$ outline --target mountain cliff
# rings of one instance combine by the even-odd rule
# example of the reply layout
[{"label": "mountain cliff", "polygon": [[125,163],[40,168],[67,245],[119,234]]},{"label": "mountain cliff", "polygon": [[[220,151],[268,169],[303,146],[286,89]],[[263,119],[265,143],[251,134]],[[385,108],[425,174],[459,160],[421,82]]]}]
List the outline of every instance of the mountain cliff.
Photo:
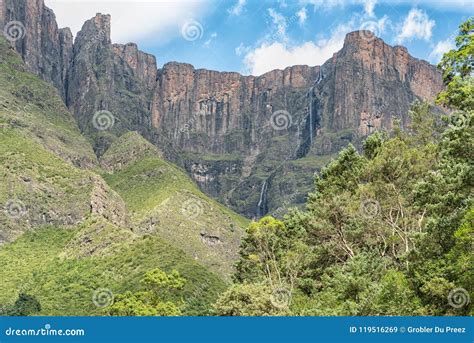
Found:
[{"label": "mountain cliff", "polygon": [[366,30],[347,34],[343,48],[321,66],[295,66],[269,72],[259,76],[246,76],[233,72],[220,72],[195,68],[190,64],[171,62],[157,70],[155,57],[140,51],[135,44],[113,44],[110,38],[111,16],[99,14],[85,23],[73,43],[68,29],[58,29],[53,14],[41,1],[7,1],[3,4],[3,24],[13,20],[24,23],[25,37],[12,43],[22,56],[30,70],[55,86],[74,115],[82,132],[92,140],[95,153],[100,157],[118,137],[129,131],[137,131],[161,149],[166,158],[185,168],[202,190],[233,209],[249,217],[257,217],[269,212],[280,216],[281,205],[302,204],[312,185],[312,176],[332,155],[349,143],[359,145],[362,139],[375,130],[392,129],[394,119],[406,124],[409,106],[414,99],[432,100],[443,87],[440,73],[430,63],[411,57],[404,47],[392,47]]},{"label": "mountain cliff", "polygon": [[82,134],[73,116],[64,104],[57,89],[28,71],[28,67],[5,39],[0,36],[0,180],[0,264],[4,267],[0,272],[0,313],[13,304],[19,293],[26,292],[41,301],[42,315],[55,315],[105,314],[102,307],[93,305],[92,296],[99,288],[107,288],[110,294],[140,289],[140,281],[148,270],[159,267],[167,271],[178,270],[188,282],[178,295],[183,300],[183,313],[197,315],[209,314],[211,306],[230,278],[237,255],[242,232],[248,221],[205,195],[198,188],[185,171],[162,159],[163,153],[135,131],[120,135],[98,160],[90,143]]}]

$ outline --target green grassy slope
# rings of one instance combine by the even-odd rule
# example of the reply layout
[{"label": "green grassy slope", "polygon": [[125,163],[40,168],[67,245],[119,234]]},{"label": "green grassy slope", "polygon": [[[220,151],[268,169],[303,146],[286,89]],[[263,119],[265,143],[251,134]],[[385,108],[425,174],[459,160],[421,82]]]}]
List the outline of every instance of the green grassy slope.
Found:
[{"label": "green grassy slope", "polygon": [[26,71],[26,67],[18,54],[9,48],[9,43],[0,35],[0,129],[14,129],[25,134],[32,140],[39,144],[47,150],[77,166],[92,168],[97,165],[97,160],[90,145],[80,132],[74,119],[63,103],[56,89],[32,74]]},{"label": "green grassy slope", "polygon": [[[108,184],[121,195],[130,211],[135,232],[143,234],[156,234],[182,249],[197,260],[221,275],[229,276],[237,254],[241,234],[248,221],[203,194],[185,172],[174,165],[163,160],[153,150],[151,144],[137,133],[128,133],[117,140],[103,157],[109,166],[114,165],[114,161],[120,161],[120,165],[115,172],[102,175]],[[132,155],[126,150],[128,146],[134,147],[134,151],[144,151],[141,157],[135,155],[132,162],[127,163],[127,157]],[[137,148],[140,144],[143,148]]]},{"label": "green grassy slope", "polygon": [[[115,244],[114,249],[105,254],[97,254],[79,258],[71,255],[71,245],[77,237],[82,237],[84,228],[69,230],[62,228],[45,228],[27,233],[13,243],[7,245],[0,249],[0,263],[3,267],[0,271],[0,308],[13,303],[20,290],[37,298],[43,308],[39,315],[107,315],[107,307],[97,307],[92,300],[95,290],[106,289],[117,295],[128,290],[136,291],[142,288],[140,281],[146,271],[159,267],[166,271],[177,270],[187,279],[185,288],[178,294],[178,300],[183,302],[181,307],[184,314],[191,315],[199,315],[210,314],[211,304],[216,300],[217,296],[226,286],[220,278],[187,256],[184,252],[173,247],[158,237],[138,236],[128,233],[129,237],[127,241]],[[108,228],[117,236],[121,236],[119,228]]]},{"label": "green grassy slope", "polygon": [[3,127],[0,131],[0,173],[3,182],[0,183],[0,203],[3,209],[0,213],[0,241],[11,241],[27,229],[49,223],[68,224],[74,224],[81,221],[90,211],[89,199],[92,188],[89,177],[89,172],[77,168],[58,157],[43,147],[20,130]]},{"label": "green grassy slope", "polygon": [[[105,314],[107,310],[93,305],[92,296],[95,290],[105,288],[114,293],[140,290],[140,280],[146,271],[159,267],[168,272],[176,268],[187,280],[186,286],[178,295],[184,314],[208,314],[217,296],[226,286],[224,279],[228,277],[238,245],[241,228],[247,224],[246,220],[203,195],[189,178],[177,167],[161,159],[161,152],[136,133],[128,133],[121,137],[102,158],[100,166],[87,140],[82,137],[71,114],[67,111],[55,89],[27,72],[20,57],[0,38],[0,179],[0,307],[11,305],[21,291],[34,295],[42,305],[41,315],[88,315]],[[119,194],[109,187],[100,174],[104,175],[109,183]],[[218,237],[222,241],[216,243],[214,237]],[[197,205],[198,216],[193,216]]]}]

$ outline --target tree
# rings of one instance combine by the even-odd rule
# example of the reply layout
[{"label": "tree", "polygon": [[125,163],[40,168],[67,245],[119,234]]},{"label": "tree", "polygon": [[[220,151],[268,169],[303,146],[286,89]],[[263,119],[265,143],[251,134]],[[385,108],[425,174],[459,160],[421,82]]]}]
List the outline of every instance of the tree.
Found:
[{"label": "tree", "polygon": [[309,194],[305,211],[292,209],[282,222],[269,217],[251,225],[243,241],[235,280],[240,284],[229,290],[219,303],[221,312],[233,315],[240,314],[239,307],[250,310],[244,313],[272,313],[268,306],[268,293],[279,285],[290,286],[290,308],[292,314],[315,315],[425,315],[468,314],[473,312],[468,300],[474,277],[472,249],[473,239],[473,182],[472,162],[474,158],[473,119],[473,30],[474,22],[472,18],[461,26],[456,49],[447,54],[440,65],[447,88],[439,97],[438,102],[455,110],[448,125],[439,114],[439,110],[424,102],[415,101],[409,113],[411,121],[390,133],[376,132],[363,142],[364,154],[360,154],[351,144],[316,176],[314,192]]},{"label": "tree", "polygon": [[309,255],[308,247],[299,239],[305,234],[296,228],[290,229],[283,222],[270,216],[262,218],[259,222],[251,223],[247,231],[247,235],[242,241],[240,253],[240,258],[237,264],[237,272],[234,278],[240,282],[258,282],[265,283],[272,291],[276,292],[280,291],[289,294],[288,305],[291,303],[291,298],[295,285],[297,279],[303,271],[306,259]]},{"label": "tree", "polygon": [[24,293],[20,293],[17,299],[11,308],[6,311],[7,315],[16,316],[28,316],[32,315],[41,311],[41,306],[39,301],[34,296]]},{"label": "tree", "polygon": [[372,309],[369,313],[380,315],[391,315],[404,316],[421,315],[425,314],[420,301],[413,289],[405,274],[392,268],[386,272],[380,281],[378,290],[371,305]]},{"label": "tree", "polygon": [[459,33],[455,40],[456,44],[456,48],[446,53],[442,59],[438,66],[443,71],[443,80],[447,86],[446,90],[440,93],[437,100],[438,103],[446,106],[464,111],[472,111],[474,107],[474,81],[473,77],[474,61],[474,18],[472,17],[460,25],[459,29]]},{"label": "tree", "polygon": [[173,298],[175,291],[183,288],[185,283],[185,279],[181,277],[177,271],[173,271],[169,274],[157,268],[147,272],[142,280],[145,290],[139,292],[133,293],[129,291],[123,294],[116,295],[114,303],[109,310],[110,315],[127,316],[180,316],[181,312],[177,304],[167,299]]},{"label": "tree", "polygon": [[285,314],[279,307],[274,305],[272,301],[272,292],[270,288],[263,284],[235,284],[229,288],[226,292],[221,295],[215,305],[217,315],[224,316],[258,316],[281,315]]}]

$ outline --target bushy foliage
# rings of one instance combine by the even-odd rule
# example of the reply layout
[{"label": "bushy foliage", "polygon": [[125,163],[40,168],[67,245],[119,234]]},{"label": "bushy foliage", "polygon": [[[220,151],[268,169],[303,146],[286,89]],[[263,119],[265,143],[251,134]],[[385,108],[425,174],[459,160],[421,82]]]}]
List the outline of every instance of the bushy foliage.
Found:
[{"label": "bushy foliage", "polygon": [[28,316],[38,314],[41,310],[41,305],[37,298],[31,295],[24,293],[20,293],[18,298],[12,306],[6,308],[2,310],[0,314],[4,315],[13,316]]},{"label": "bushy foliage", "polygon": [[146,290],[133,293],[129,291],[123,294],[117,295],[113,304],[109,310],[109,314],[121,316],[178,316],[182,314],[178,304],[164,299],[170,299],[173,295],[174,291],[182,289],[185,285],[185,281],[177,271],[172,271],[169,275],[160,269],[156,268],[146,273],[142,281]]},{"label": "bushy foliage", "polygon": [[274,305],[271,300],[272,294],[270,288],[266,285],[254,283],[256,284],[237,284],[230,287],[219,299],[215,306],[217,315],[224,316],[259,316],[280,315],[284,314],[281,309]]},{"label": "bushy foliage", "polygon": [[[251,225],[243,242],[235,280],[241,284],[235,286],[219,300],[219,307],[225,306],[227,300],[234,299],[230,308],[219,312],[228,315],[240,315],[237,307],[252,308],[258,305],[259,311],[249,311],[256,314],[271,314],[273,309],[262,306],[269,295],[260,288],[284,287],[288,295],[288,310],[295,315],[457,315],[472,314],[472,286],[474,282],[472,245],[474,229],[473,184],[473,107],[474,99],[472,71],[473,67],[473,18],[460,26],[460,34],[456,40],[457,48],[446,54],[440,64],[447,87],[437,101],[453,111],[444,123],[438,112],[425,102],[415,102],[409,114],[411,119],[408,126],[393,131],[391,135],[385,132],[376,132],[365,140],[362,155],[351,144],[315,177],[315,192],[309,195],[305,211],[293,210],[281,222],[268,216]],[[252,296],[239,297],[243,289],[246,295],[252,289]],[[295,262],[289,265],[287,256],[292,256]]]}]

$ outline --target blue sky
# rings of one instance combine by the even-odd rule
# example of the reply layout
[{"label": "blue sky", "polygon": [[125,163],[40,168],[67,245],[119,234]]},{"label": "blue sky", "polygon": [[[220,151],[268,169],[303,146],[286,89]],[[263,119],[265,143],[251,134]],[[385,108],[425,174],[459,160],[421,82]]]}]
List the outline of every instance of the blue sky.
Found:
[{"label": "blue sky", "polygon": [[171,1],[149,0],[135,1],[113,0],[92,1],[64,0],[46,0],[46,4],[55,11],[60,27],[69,26],[75,35],[85,20],[93,16],[97,12],[112,14],[112,40],[117,43],[136,42],[142,50],[156,55],[159,67],[169,61],[187,62],[197,67],[225,71],[236,71],[246,74],[258,75],[270,70],[296,64],[320,65],[335,52],[341,48],[346,33],[363,28],[371,30],[391,45],[405,45],[413,56],[437,63],[443,52],[450,49],[459,24],[474,13],[474,2],[459,0],[423,1],[393,0],[279,0],[179,0]]}]

